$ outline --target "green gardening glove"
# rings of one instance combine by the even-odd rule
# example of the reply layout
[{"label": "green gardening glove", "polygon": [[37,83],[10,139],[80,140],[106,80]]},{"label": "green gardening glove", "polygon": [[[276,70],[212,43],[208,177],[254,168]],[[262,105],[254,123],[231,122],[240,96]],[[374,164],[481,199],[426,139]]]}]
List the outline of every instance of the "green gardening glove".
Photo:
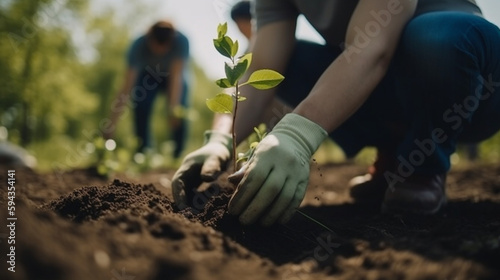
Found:
[{"label": "green gardening glove", "polygon": [[240,183],[229,204],[229,214],[238,215],[241,224],[251,224],[259,220],[263,225],[268,226],[276,222],[285,223],[290,219],[300,204],[304,197],[309,178],[310,167],[309,160],[327,135],[326,131],[315,123],[297,114],[291,113],[286,115],[262,141],[258,144],[252,157],[241,170],[231,176],[234,178],[243,175]]},{"label": "green gardening glove", "polygon": [[227,163],[231,157],[232,143],[232,139],[230,135],[213,131],[206,131],[204,145],[200,148],[192,152],[185,157],[181,165],[174,175],[172,181],[172,191],[175,203],[180,210],[193,204],[194,193],[203,182],[210,182],[216,179],[221,172],[225,170]]}]

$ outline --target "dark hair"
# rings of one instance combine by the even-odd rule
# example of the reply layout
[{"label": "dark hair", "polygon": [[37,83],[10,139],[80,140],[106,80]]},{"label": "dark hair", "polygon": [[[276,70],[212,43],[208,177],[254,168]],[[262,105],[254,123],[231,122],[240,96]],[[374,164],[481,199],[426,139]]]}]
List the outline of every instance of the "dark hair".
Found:
[{"label": "dark hair", "polygon": [[173,25],[169,22],[165,21],[160,21],[156,23],[155,23],[150,29],[148,33],[148,38],[160,44],[166,44],[170,43],[173,39],[174,35],[174,29]]},{"label": "dark hair", "polygon": [[251,19],[250,4],[250,2],[248,1],[241,1],[234,5],[231,10],[231,17],[233,21],[235,21],[240,18],[247,19]]}]

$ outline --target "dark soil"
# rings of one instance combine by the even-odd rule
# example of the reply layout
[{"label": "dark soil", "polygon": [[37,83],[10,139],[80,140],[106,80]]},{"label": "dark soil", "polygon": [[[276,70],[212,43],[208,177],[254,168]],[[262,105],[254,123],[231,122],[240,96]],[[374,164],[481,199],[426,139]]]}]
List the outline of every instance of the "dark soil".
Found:
[{"label": "dark soil", "polygon": [[[7,272],[6,256],[8,249],[6,228],[0,229],[0,246],[2,265],[0,279],[90,279],[94,280],[185,279],[280,279],[294,280],[317,279],[500,279],[500,166],[478,165],[453,170],[448,178],[447,189],[449,200],[448,206],[439,214],[428,217],[380,215],[379,202],[355,203],[349,198],[347,184],[349,179],[364,172],[366,167],[347,164],[312,167],[310,185],[300,213],[288,224],[264,228],[258,226],[244,227],[226,211],[232,190],[225,177],[210,185],[197,197],[194,206],[179,211],[172,202],[169,183],[173,170],[145,174],[137,178],[104,179],[87,170],[77,170],[61,174],[38,174],[29,170],[16,169],[16,273]],[[0,205],[6,205],[6,187],[1,187]],[[6,221],[6,209],[0,211],[0,220]],[[3,170],[0,180],[6,182],[7,172]],[[326,227],[304,216],[311,216]]]}]

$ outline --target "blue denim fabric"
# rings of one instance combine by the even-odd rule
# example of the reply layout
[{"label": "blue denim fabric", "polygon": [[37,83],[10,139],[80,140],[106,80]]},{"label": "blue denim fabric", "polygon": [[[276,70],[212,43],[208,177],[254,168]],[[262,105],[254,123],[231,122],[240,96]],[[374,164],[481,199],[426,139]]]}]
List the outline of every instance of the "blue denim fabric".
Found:
[{"label": "blue denim fabric", "polygon": [[[353,156],[364,147],[371,146],[394,153],[401,159],[410,162],[415,169],[415,173],[433,174],[447,172],[450,167],[449,157],[454,152],[458,142],[479,142],[491,136],[500,129],[500,30],[493,24],[478,16],[460,12],[431,12],[413,18],[407,25],[402,35],[400,43],[386,75],[368,99],[358,111],[331,134],[331,138],[341,146],[348,157]],[[278,97],[293,107],[306,97],[316,81],[329,64],[342,52],[339,48],[318,45],[308,42],[298,41],[285,74],[286,79],[278,90]]]},{"label": "blue denim fabric", "polygon": [[[146,71],[142,71],[138,76],[131,98],[134,105],[134,122],[135,134],[138,139],[139,143],[137,150],[139,152],[143,152],[147,148],[151,148],[152,144],[150,122],[154,101],[158,92],[167,89],[169,80],[165,78],[157,76]],[[188,130],[188,121],[184,118],[179,126],[179,127],[171,131],[171,136],[175,143],[175,148],[173,154],[175,158],[179,157],[184,148]],[[188,95],[188,85],[186,80],[183,81],[181,100],[181,105],[187,109],[189,100]]]}]

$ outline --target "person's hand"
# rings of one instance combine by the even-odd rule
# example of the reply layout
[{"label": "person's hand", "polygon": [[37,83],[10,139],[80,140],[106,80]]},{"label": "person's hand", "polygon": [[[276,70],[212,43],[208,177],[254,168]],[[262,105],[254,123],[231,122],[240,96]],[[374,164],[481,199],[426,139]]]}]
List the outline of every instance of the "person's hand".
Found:
[{"label": "person's hand", "polygon": [[251,224],[260,220],[263,225],[268,226],[276,222],[285,223],[290,219],[300,204],[304,197],[309,178],[309,172],[310,168],[309,161],[313,154],[327,135],[326,131],[315,123],[299,115],[292,113],[286,115],[264,139],[259,143],[251,159],[237,172],[228,178],[233,182],[242,177],[241,181],[229,204],[229,214],[238,215],[241,224]]},{"label": "person's hand", "polygon": [[113,139],[114,133],[109,131],[104,131],[102,135],[102,136],[105,140],[112,139]]},{"label": "person's hand", "polygon": [[232,139],[230,135],[208,130],[205,134],[205,144],[200,148],[192,152],[185,157],[181,165],[174,175],[172,181],[172,189],[174,200],[179,209],[183,209],[191,204],[196,190],[202,182],[209,182],[215,180],[222,171],[224,171],[226,164],[231,157],[232,143]]},{"label": "person's hand", "polygon": [[181,106],[176,106],[172,108],[169,108],[168,111],[168,119],[170,127],[175,130],[177,128],[181,125],[183,117],[184,117],[185,113],[185,109]]},{"label": "person's hand", "polygon": [[174,116],[170,116],[169,119],[169,124],[171,129],[173,130],[178,129],[182,122],[182,119]]}]

